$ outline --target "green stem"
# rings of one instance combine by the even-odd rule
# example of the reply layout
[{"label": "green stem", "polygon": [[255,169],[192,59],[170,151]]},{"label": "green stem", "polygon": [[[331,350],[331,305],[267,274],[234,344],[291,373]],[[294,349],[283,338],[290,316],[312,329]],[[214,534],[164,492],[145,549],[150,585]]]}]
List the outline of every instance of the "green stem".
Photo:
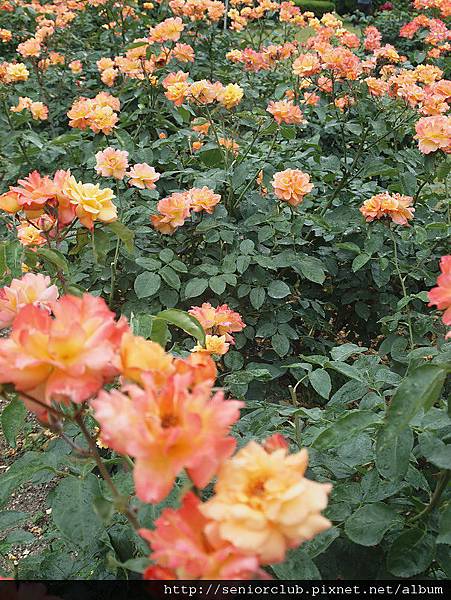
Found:
[{"label": "green stem", "polygon": [[410,309],[408,305],[408,295],[406,287],[404,278],[403,278],[400,270],[398,257],[397,244],[396,239],[393,233],[392,229],[390,229],[390,233],[392,240],[393,244],[394,256],[394,261],[395,267],[401,286],[403,294],[403,297],[406,303],[407,315],[407,322],[409,334],[410,346],[413,351],[415,346],[413,336],[412,322],[411,318]]},{"label": "green stem", "polygon": [[451,477],[451,470],[444,470],[440,472],[440,477],[438,481],[435,489],[431,497],[429,504],[418,514],[410,521],[411,523],[415,522],[428,515],[433,509],[439,505],[441,497],[446,488],[449,481]]}]

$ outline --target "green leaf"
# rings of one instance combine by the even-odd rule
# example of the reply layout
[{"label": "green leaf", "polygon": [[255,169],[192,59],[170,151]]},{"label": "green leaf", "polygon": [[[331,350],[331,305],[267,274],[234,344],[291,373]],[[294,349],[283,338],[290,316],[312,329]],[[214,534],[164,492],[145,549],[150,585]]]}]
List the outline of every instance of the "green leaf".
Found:
[{"label": "green leaf", "polygon": [[158,344],[164,348],[165,348],[169,336],[168,325],[163,319],[155,318],[152,321],[152,327],[150,335],[150,339]]},{"label": "green leaf", "polygon": [[312,386],[317,393],[322,397],[328,400],[330,395],[332,385],[330,376],[325,369],[317,369],[308,373],[308,378]]},{"label": "green leaf", "polygon": [[334,361],[343,361],[347,360],[350,356],[364,352],[369,349],[366,347],[362,347],[352,343],[346,343],[339,346],[332,348],[330,352],[331,356]]},{"label": "green leaf", "polygon": [[224,157],[223,152],[220,148],[216,147],[217,148],[212,148],[199,152],[198,155],[201,161],[208,167],[217,167],[223,164]]},{"label": "green leaf", "polygon": [[135,280],[134,285],[134,289],[136,294],[139,299],[146,298],[152,296],[156,294],[160,288],[161,282],[161,278],[158,274],[146,271],[138,275]]},{"label": "green leaf", "polygon": [[373,546],[378,544],[383,539],[384,535],[394,524],[403,521],[394,509],[381,502],[376,502],[365,505],[356,510],[347,520],[345,524],[345,531],[347,536],[354,542],[360,545],[367,546]]},{"label": "green leaf", "polygon": [[19,511],[11,511],[7,510],[5,511],[0,511],[0,532],[7,529],[15,526],[22,523],[32,516],[31,514]]},{"label": "green leaf", "polygon": [[19,434],[23,427],[27,411],[22,401],[16,398],[10,401],[10,402],[3,410],[1,414],[1,422],[3,433],[9,445],[15,448],[17,435]]},{"label": "green leaf", "polygon": [[226,288],[226,283],[222,277],[220,276],[214,276],[209,279],[209,286],[212,291],[219,295],[223,294]]},{"label": "green leaf", "polygon": [[174,289],[179,290],[181,286],[181,282],[179,277],[175,271],[168,265],[165,265],[160,271],[160,275],[167,284]]},{"label": "green leaf", "polygon": [[206,289],[208,285],[208,280],[201,278],[195,278],[190,279],[185,288],[185,298],[191,298],[200,296]]},{"label": "green leaf", "polygon": [[322,284],[325,279],[324,264],[318,259],[307,255],[300,258],[298,265],[303,276],[307,279],[315,283]]},{"label": "green leaf", "polygon": [[350,411],[345,415],[336,420],[333,424],[323,431],[319,435],[312,444],[314,448],[320,450],[337,447],[343,443],[351,437],[353,437],[358,433],[379,422],[379,417],[372,411],[357,410],[355,411]]},{"label": "green leaf", "polygon": [[[443,511],[440,516],[439,525],[439,534],[436,540],[437,543],[447,544],[451,545],[451,504],[448,505]],[[0,517],[1,519],[1,512]]]},{"label": "green leaf", "polygon": [[57,268],[57,270],[65,274],[69,272],[69,266],[67,260],[61,252],[47,248],[39,247],[35,251],[36,255],[41,258],[45,261],[50,263]]},{"label": "green leaf", "polygon": [[266,295],[264,288],[252,288],[252,289],[249,295],[250,302],[253,307],[258,310],[263,305]]},{"label": "green leaf", "polygon": [[397,437],[387,442],[385,438],[386,434],[386,430],[382,427],[377,437],[376,450],[376,465],[377,469],[381,475],[390,480],[401,480],[406,474],[408,469],[410,456],[414,442],[413,433],[409,426],[400,432]]},{"label": "green leaf", "polygon": [[299,548],[290,552],[289,553],[283,562],[270,566],[279,579],[284,580],[319,580],[321,576],[315,564],[312,559],[303,548]]},{"label": "green leaf", "polygon": [[101,494],[100,480],[94,475],[90,473],[84,479],[71,476],[67,477],[60,482],[55,490],[52,503],[52,519],[58,530],[75,545],[85,550],[91,544],[97,541],[103,532],[104,528],[102,521],[94,509],[94,502]]},{"label": "green leaf", "polygon": [[424,432],[418,437],[421,452],[427,460],[441,469],[451,469],[451,444],[446,444],[440,439],[433,434],[428,432]]},{"label": "green leaf", "polygon": [[290,343],[288,338],[284,335],[279,333],[274,334],[271,339],[272,346],[276,353],[281,357],[286,355],[289,351],[290,347]]},{"label": "green leaf", "polygon": [[134,249],[134,232],[121,222],[116,220],[115,222],[109,223],[107,226],[123,243],[128,252],[132,253]]},{"label": "green leaf", "polygon": [[268,287],[268,295],[272,298],[276,299],[280,299],[285,297],[289,295],[291,291],[288,285],[280,280],[273,280]]},{"label": "green leaf", "polygon": [[37,473],[44,470],[53,470],[51,465],[46,462],[47,457],[45,453],[31,452],[25,454],[14,462],[10,467],[7,472],[0,476],[0,506],[6,502],[12,492],[24,483],[28,481]]},{"label": "green leaf", "polygon": [[383,451],[383,446],[392,444],[394,440],[408,425],[421,408],[428,410],[439,397],[446,377],[446,372],[443,368],[433,365],[423,365],[414,370],[408,376],[400,385],[393,396],[386,413],[384,424],[379,435],[378,446],[380,452]]},{"label": "green leaf", "polygon": [[359,254],[361,255],[356,256],[352,263],[352,272],[356,272],[364,266],[371,258],[371,256],[365,253]]},{"label": "green leaf", "polygon": [[387,559],[387,567],[390,573],[396,576],[405,578],[417,575],[425,571],[431,563],[434,557],[434,539],[424,531],[419,529],[411,529],[404,532],[395,539],[388,552]]},{"label": "green leaf", "polygon": [[159,312],[156,316],[157,319],[165,320],[165,322],[178,327],[196,339],[203,346],[205,346],[205,332],[199,322],[195,317],[184,311],[177,309],[170,309]]}]

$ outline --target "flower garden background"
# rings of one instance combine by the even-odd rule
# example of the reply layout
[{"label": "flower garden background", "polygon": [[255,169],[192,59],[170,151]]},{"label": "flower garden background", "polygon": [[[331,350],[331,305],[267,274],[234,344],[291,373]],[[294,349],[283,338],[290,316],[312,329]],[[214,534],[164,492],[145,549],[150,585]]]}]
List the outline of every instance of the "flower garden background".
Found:
[{"label": "flower garden background", "polygon": [[[451,3],[447,0],[416,0],[383,7],[372,16],[344,20],[323,3],[258,0],[174,0],[158,2],[88,0],[0,1],[0,156],[0,380],[2,440],[0,466],[0,575],[18,579],[406,579],[451,577],[451,411],[449,400],[451,289],[449,158],[451,139],[449,60]],[[46,491],[38,510],[12,502],[30,485]]]}]

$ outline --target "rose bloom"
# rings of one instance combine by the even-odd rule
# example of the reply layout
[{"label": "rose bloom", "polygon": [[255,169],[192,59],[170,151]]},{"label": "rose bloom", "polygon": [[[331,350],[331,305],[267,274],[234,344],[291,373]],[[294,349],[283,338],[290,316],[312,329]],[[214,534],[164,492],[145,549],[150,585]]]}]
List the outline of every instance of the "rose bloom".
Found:
[{"label": "rose bloom", "polygon": [[189,216],[190,212],[190,200],[187,192],[181,193],[176,192],[159,201],[157,205],[157,209],[160,214],[158,219],[151,218],[152,223],[161,226],[156,228],[165,233],[160,227],[163,225],[168,225],[170,229],[168,233],[172,233],[177,228],[183,225],[185,221]]},{"label": "rose bloom", "polygon": [[29,39],[19,44],[17,48],[17,52],[24,57],[39,57],[41,50],[41,45],[39,40],[34,38],[29,38]]},{"label": "rose bloom", "polygon": [[204,303],[199,307],[192,307],[188,312],[198,320],[207,335],[215,335],[224,336],[227,342],[234,344],[234,338],[229,334],[239,332],[243,330],[245,326],[240,314],[230,309],[228,305],[224,304],[215,308],[209,303]]},{"label": "rose bloom", "polygon": [[[451,255],[441,256],[440,265],[441,274],[437,277],[437,286],[431,289],[428,294],[429,300],[429,306],[435,306],[440,310],[445,311],[442,316],[442,320],[445,325],[451,326]],[[451,337],[451,331],[447,333],[447,338]]]},{"label": "rose bloom", "polygon": [[15,113],[20,112],[21,112],[26,109],[30,109],[31,106],[33,102],[30,97],[19,97],[18,104],[15,106],[10,107],[10,111]]},{"label": "rose bloom", "polygon": [[101,132],[107,135],[111,134],[116,125],[118,119],[117,115],[110,106],[105,106],[95,105],[88,115],[88,125],[95,134]]},{"label": "rose bloom", "polygon": [[189,97],[199,103],[204,105],[212,103],[216,100],[216,88],[210,81],[206,80],[201,80],[195,82],[190,85],[189,90]]},{"label": "rose bloom", "polygon": [[122,338],[119,355],[120,355],[120,371],[125,378],[139,384],[143,384],[142,377],[142,373],[152,373],[156,385],[161,385],[174,372],[173,357],[169,354],[157,343],[129,333],[125,333]]},{"label": "rose bloom", "polygon": [[30,247],[39,246],[45,245],[47,242],[46,238],[41,235],[42,231],[37,227],[30,223],[26,221],[21,221],[20,225],[17,226],[17,234],[19,242],[24,246]]},{"label": "rose bloom", "polygon": [[119,111],[121,105],[120,100],[108,92],[103,91],[100,92],[94,97],[93,102],[97,105],[103,107],[110,107],[114,111]]},{"label": "rose bloom", "polygon": [[303,104],[314,106],[318,105],[318,104],[320,100],[320,96],[313,92],[304,92],[303,96],[303,100],[299,101]]},{"label": "rose bloom", "polygon": [[207,122],[203,123],[193,124],[191,128],[192,130],[201,135],[207,135],[211,124],[208,120]]},{"label": "rose bloom", "polygon": [[156,172],[154,168],[145,163],[139,163],[131,167],[127,174],[130,178],[129,185],[142,189],[155,189],[156,187],[155,182],[159,180],[160,174]]},{"label": "rose bloom", "polygon": [[82,62],[79,60],[73,60],[68,65],[73,74],[79,74],[82,72],[83,68]]},{"label": "rose bloom", "polygon": [[106,69],[113,68],[115,63],[114,64],[114,60],[108,57],[103,57],[95,62],[98,70],[100,73],[106,70]]},{"label": "rose bloom", "polygon": [[364,80],[367,86],[369,91],[372,96],[380,97],[384,95],[388,92],[389,85],[386,81],[373,77],[369,77]]},{"label": "rose bloom", "polygon": [[172,72],[170,73],[162,80],[162,86],[166,89],[173,85],[177,83],[186,82],[190,74],[180,70],[176,73]]},{"label": "rose bloom", "polygon": [[117,69],[113,68],[108,68],[103,71],[101,75],[101,79],[102,83],[103,83],[109,87],[113,86],[117,77],[119,73]]},{"label": "rose bloom", "polygon": [[29,76],[29,72],[25,64],[21,63],[11,63],[7,64],[5,78],[5,83],[12,83],[22,81],[27,81]]},{"label": "rose bloom", "polygon": [[306,122],[300,109],[299,106],[293,104],[292,100],[282,100],[280,101],[271,101],[266,109],[274,118],[279,125],[282,123],[291,124],[298,124]]},{"label": "rose bloom", "polygon": [[[121,319],[116,323],[114,313],[110,311],[103,299],[85,294],[81,297],[65,296],[52,304],[53,319],[47,310],[31,305],[25,306],[14,319],[10,336],[0,340],[0,383],[12,383],[19,392],[23,392],[48,404],[52,401],[63,402],[72,401],[78,403],[85,401],[92,396],[107,382],[111,381],[118,373],[114,363],[122,335],[129,329],[126,321]],[[36,404],[32,403],[31,410],[37,410]]]},{"label": "rose bloom", "polygon": [[243,97],[244,93],[242,88],[236,84],[228,84],[219,92],[218,96],[218,100],[222,106],[223,106],[227,109],[230,109],[238,105]]},{"label": "rose bloom", "polygon": [[70,176],[64,186],[64,192],[69,198],[71,204],[75,205],[75,214],[82,224],[89,229],[93,229],[94,225],[94,221],[98,220],[107,223],[111,223],[117,219],[117,210],[111,199],[115,197],[112,190],[108,188],[100,189],[99,183],[97,184],[77,182],[73,176]]},{"label": "rose bloom", "polygon": [[17,183],[20,184],[11,189],[19,195],[19,204],[27,211],[42,211],[43,205],[54,198],[55,194],[55,185],[48,176],[41,176],[39,172],[35,170],[23,179],[19,179]]},{"label": "rose bloom", "polygon": [[206,380],[199,383],[194,382],[192,372],[180,373],[168,378],[163,386],[156,385],[153,376],[147,373],[141,375],[143,388],[133,385],[122,386],[121,390],[102,391],[92,403],[96,419],[101,426],[102,438],[109,447],[123,454],[127,454],[135,458],[134,478],[137,496],[144,502],[156,503],[164,499],[172,489],[176,477],[183,468],[197,487],[204,488],[214,475],[222,461],[231,455],[236,445],[235,440],[229,434],[230,428],[237,420],[243,403],[233,400],[225,400],[222,391],[211,396],[214,379]]},{"label": "rose bloom", "polygon": [[48,117],[48,107],[44,104],[41,102],[32,102],[31,106],[30,104],[30,109],[33,119],[38,120],[46,120]]},{"label": "rose bloom", "polygon": [[214,213],[214,207],[220,202],[221,198],[220,194],[215,194],[213,190],[205,186],[201,188],[193,188],[189,190],[189,194],[190,208],[195,212],[199,212],[203,210],[210,214]]},{"label": "rose bloom", "polygon": [[119,150],[108,146],[105,150],[96,153],[96,164],[95,169],[98,174],[104,177],[112,177],[118,180],[122,180],[124,178],[128,165],[128,152]]},{"label": "rose bloom", "polygon": [[302,201],[305,195],[312,191],[314,186],[310,183],[310,179],[309,175],[297,169],[287,169],[283,171],[275,173],[273,179],[272,184],[276,197],[287,202],[294,207],[298,206]]},{"label": "rose bloom", "polygon": [[172,41],[177,42],[180,38],[181,33],[185,27],[181,18],[179,17],[173,18],[171,17],[159,23],[153,28],[149,29],[149,41],[156,43],[161,43],[167,41]]},{"label": "rose bloom", "polygon": [[307,53],[299,56],[293,63],[292,69],[295,74],[300,77],[308,77],[313,75],[317,73],[321,70],[321,65],[320,60],[316,54],[311,53]]},{"label": "rose bloom", "polygon": [[183,496],[181,507],[177,509],[165,508],[160,516],[155,522],[155,530],[140,529],[139,534],[148,541],[152,551],[150,557],[154,564],[146,569],[142,578],[149,580],[195,580],[242,580],[268,578],[260,569],[257,557],[237,549],[233,544],[208,533],[209,529],[209,522],[200,511],[201,502],[192,491]]},{"label": "rose bloom", "polygon": [[26,305],[31,304],[41,307],[51,307],[52,303],[56,301],[59,294],[58,289],[55,285],[51,285],[50,277],[39,274],[28,273],[20,279],[13,279],[10,285],[0,288],[0,328],[5,328],[10,326],[18,312]]},{"label": "rose bloom", "polygon": [[195,58],[195,54],[193,49],[190,45],[181,43],[177,43],[174,47],[171,53],[171,57],[175,58],[180,62],[184,63],[189,62],[193,62]]},{"label": "rose bloom", "polygon": [[10,30],[2,28],[0,28],[0,40],[4,43],[5,43],[9,42],[12,38],[12,33]]},{"label": "rose bloom", "polygon": [[256,442],[252,441],[223,463],[218,473],[213,497],[199,508],[200,512],[215,523],[208,526],[207,531],[233,544],[241,550],[258,556],[262,564],[279,562],[283,560],[288,549],[293,548],[310,539],[331,526],[330,522],[319,513],[326,508],[332,485],[314,482],[304,477],[308,462],[308,456],[306,448],[295,454],[289,454],[287,448],[277,446],[273,452],[270,444],[267,449]]},{"label": "rose bloom", "polygon": [[413,198],[409,196],[403,196],[399,194],[391,194],[386,192],[378,194],[367,200],[364,203],[359,209],[367,222],[381,219],[388,216],[395,223],[401,225],[408,225],[408,221],[412,219],[414,215],[415,209],[411,206],[413,202]]},{"label": "rose bloom", "polygon": [[422,153],[427,154],[434,152],[440,149],[448,153],[451,146],[451,116],[432,116],[422,118],[417,122],[415,127],[416,131],[414,138],[419,141],[419,149]]},{"label": "rose bloom", "polygon": [[195,152],[199,151],[202,147],[203,147],[204,143],[200,141],[194,141],[192,144],[192,151]]},{"label": "rose bloom", "polygon": [[21,210],[21,206],[19,203],[19,194],[11,188],[9,191],[4,193],[0,195],[0,209],[11,214],[15,214]]},{"label": "rose bloom", "polygon": [[69,126],[75,128],[81,129],[85,129],[88,125],[88,117],[93,107],[93,101],[88,99],[83,98],[75,101],[70,109],[67,113],[67,115],[69,118]]},{"label": "rose bloom", "polygon": [[205,347],[198,345],[195,346],[192,351],[193,352],[205,353],[218,355],[220,356],[225,354],[229,351],[230,344],[226,342],[226,335],[219,336],[206,334]]},{"label": "rose bloom", "polygon": [[189,90],[190,85],[186,82],[180,81],[169,86],[165,92],[165,96],[172,102],[173,102],[175,106],[181,106],[185,100]]}]

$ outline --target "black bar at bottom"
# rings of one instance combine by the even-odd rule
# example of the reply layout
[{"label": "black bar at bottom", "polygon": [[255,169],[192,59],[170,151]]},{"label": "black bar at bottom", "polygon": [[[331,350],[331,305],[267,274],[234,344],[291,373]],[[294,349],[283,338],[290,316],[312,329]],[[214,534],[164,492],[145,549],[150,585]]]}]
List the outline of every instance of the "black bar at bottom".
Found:
[{"label": "black bar at bottom", "polygon": [[141,580],[127,581],[83,581],[79,580],[63,581],[0,581],[0,600],[144,600],[159,599],[174,600],[203,599],[208,600],[219,599],[274,598],[284,600],[291,598],[302,600],[351,599],[356,598],[368,600],[372,598],[387,597],[408,599],[447,598],[451,591],[451,581],[447,580],[412,580],[370,581],[283,581],[279,580],[265,581],[145,581]]}]

